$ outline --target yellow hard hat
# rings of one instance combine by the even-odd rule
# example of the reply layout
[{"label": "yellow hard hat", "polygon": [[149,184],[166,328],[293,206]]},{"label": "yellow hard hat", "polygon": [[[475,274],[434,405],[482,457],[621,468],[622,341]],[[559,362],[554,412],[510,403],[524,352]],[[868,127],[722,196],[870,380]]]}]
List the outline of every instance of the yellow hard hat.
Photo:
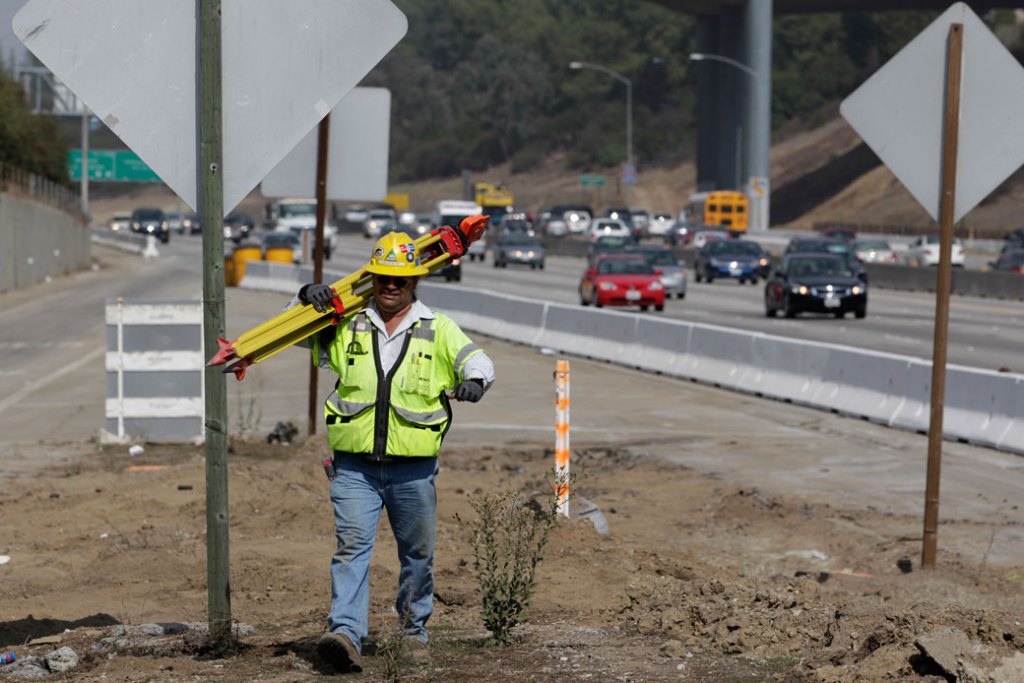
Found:
[{"label": "yellow hard hat", "polygon": [[370,264],[364,269],[370,273],[380,275],[389,275],[405,277],[419,276],[428,274],[429,270],[421,264],[418,251],[412,238],[408,234],[397,232],[390,232],[379,239],[372,250]]}]

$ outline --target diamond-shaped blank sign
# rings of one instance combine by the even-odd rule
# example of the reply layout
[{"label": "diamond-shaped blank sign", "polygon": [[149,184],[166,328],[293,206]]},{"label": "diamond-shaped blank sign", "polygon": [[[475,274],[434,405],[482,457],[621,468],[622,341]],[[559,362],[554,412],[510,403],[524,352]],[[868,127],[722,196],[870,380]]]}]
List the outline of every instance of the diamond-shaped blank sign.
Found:
[{"label": "diamond-shaped blank sign", "polygon": [[[407,18],[388,0],[222,0],[223,183],[226,214],[398,43],[407,30]],[[13,19],[14,32],[36,56],[165,181],[191,208],[197,208],[196,77],[196,0],[29,0]]]},{"label": "diamond-shaped blank sign", "polygon": [[840,113],[936,221],[939,217],[941,188],[947,46],[950,25],[963,24],[963,41],[959,133],[954,221],[961,219],[1024,162],[1024,70],[966,3],[955,3],[840,104]]},{"label": "diamond-shaped blank sign", "polygon": [[[331,112],[328,142],[328,159],[326,197],[330,199],[380,201],[384,199],[387,192],[388,159],[390,124],[390,91],[384,88],[357,87],[347,94]],[[313,129],[263,180],[260,188],[264,197],[313,197],[316,193],[318,142],[318,129]]]}]

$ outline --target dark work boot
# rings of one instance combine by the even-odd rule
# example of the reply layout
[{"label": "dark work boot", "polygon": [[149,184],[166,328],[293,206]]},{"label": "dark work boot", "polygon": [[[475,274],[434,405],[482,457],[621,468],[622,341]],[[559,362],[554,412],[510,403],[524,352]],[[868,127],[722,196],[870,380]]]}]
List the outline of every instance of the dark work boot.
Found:
[{"label": "dark work boot", "polygon": [[340,673],[361,672],[362,668],[361,657],[358,650],[347,635],[340,633],[327,633],[318,640],[317,650],[320,658]]}]

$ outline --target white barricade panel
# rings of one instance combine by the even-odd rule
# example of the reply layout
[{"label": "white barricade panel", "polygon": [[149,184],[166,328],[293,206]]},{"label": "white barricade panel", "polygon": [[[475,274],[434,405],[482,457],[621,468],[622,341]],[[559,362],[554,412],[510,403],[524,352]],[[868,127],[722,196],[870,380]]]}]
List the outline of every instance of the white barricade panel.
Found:
[{"label": "white barricade panel", "polygon": [[106,306],[107,351],[105,360],[107,377],[105,438],[121,442],[131,440],[182,443],[204,438],[204,403],[203,304],[198,301],[170,301],[107,299]]}]

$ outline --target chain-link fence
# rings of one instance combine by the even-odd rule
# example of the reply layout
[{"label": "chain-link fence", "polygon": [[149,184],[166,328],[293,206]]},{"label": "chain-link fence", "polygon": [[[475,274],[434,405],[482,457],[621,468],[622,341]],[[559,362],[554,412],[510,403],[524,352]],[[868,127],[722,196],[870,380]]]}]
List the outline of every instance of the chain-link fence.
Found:
[{"label": "chain-link fence", "polygon": [[0,192],[8,192],[14,194],[20,194],[48,204],[84,220],[86,218],[81,209],[81,200],[78,195],[66,186],[52,181],[9,164],[0,161]]}]

